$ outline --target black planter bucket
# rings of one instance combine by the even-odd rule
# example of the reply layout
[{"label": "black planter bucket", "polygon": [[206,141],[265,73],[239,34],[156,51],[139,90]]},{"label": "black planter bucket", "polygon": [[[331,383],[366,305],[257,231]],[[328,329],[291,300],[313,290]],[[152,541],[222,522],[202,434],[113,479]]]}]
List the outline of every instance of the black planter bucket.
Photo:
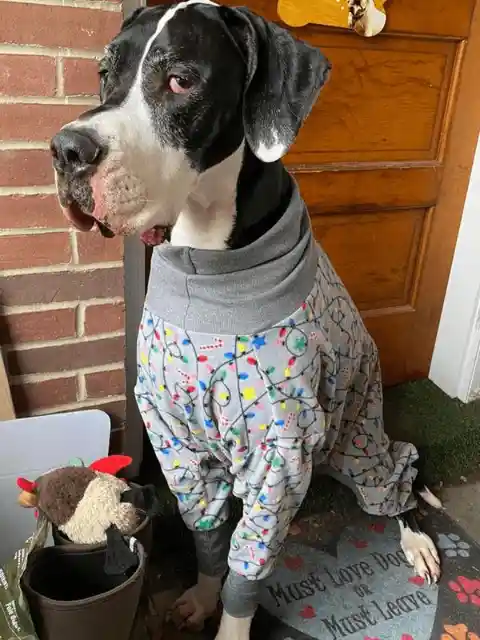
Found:
[{"label": "black planter bucket", "polygon": [[141,544],[135,543],[136,565],[125,574],[111,576],[104,571],[107,547],[90,547],[86,545],[66,545],[49,547],[33,552],[21,580],[21,585],[26,598],[39,640],[129,640],[138,607],[145,574],[145,553]]}]

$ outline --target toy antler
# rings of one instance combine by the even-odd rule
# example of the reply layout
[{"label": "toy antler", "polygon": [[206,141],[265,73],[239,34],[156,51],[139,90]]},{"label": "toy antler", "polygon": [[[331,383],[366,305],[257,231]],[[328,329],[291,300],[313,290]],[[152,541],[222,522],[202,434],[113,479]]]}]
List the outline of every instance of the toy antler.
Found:
[{"label": "toy antler", "polygon": [[98,460],[92,463],[89,467],[92,471],[109,474],[111,475],[115,475],[121,470],[128,466],[132,463],[132,458],[128,456],[122,455],[112,455]]},{"label": "toy antler", "polygon": [[17,486],[22,490],[18,498],[18,503],[22,506],[28,508],[32,508],[37,506],[36,483],[21,477],[17,479]]},{"label": "toy antler", "polygon": [[34,493],[36,488],[36,483],[28,480],[20,476],[17,480],[17,486],[23,491],[29,492],[30,493]]}]

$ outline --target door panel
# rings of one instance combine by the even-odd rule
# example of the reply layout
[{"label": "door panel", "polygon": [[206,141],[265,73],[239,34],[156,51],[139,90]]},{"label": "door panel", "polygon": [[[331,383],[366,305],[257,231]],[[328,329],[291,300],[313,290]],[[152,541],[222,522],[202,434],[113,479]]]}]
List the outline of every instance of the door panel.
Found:
[{"label": "door panel", "polygon": [[[299,37],[321,48],[333,63],[332,75],[285,161],[298,182],[311,216],[314,231],[356,301],[380,349],[386,384],[427,376],[480,124],[480,85],[477,65],[480,58],[480,0],[428,0],[387,0],[387,30],[370,40],[345,31],[314,26],[291,30]],[[250,6],[252,10],[280,23],[276,9],[278,0],[245,0],[223,4]]]},{"label": "door panel", "polygon": [[355,220],[355,233],[351,233],[353,219],[347,214],[313,216],[312,221],[315,234],[322,239],[322,245],[329,256],[335,256],[335,268],[347,287],[359,308],[366,311],[411,304],[412,283],[424,219],[424,212],[420,209],[398,211],[378,211],[374,213],[357,214]]},{"label": "door panel", "polygon": [[334,65],[331,78],[321,93],[319,101],[304,125],[287,159],[288,164],[336,162],[379,162],[435,159],[437,155],[457,44],[418,39],[413,45],[403,40],[378,36],[371,41],[352,35],[337,36],[316,34],[310,29],[303,29],[302,38],[321,48]]}]

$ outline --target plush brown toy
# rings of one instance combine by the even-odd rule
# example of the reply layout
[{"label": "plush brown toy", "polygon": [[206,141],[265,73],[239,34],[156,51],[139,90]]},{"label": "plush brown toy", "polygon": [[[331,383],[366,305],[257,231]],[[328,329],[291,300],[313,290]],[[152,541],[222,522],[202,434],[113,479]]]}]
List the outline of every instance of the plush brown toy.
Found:
[{"label": "plush brown toy", "polygon": [[132,558],[123,537],[133,533],[137,527],[142,516],[152,509],[154,487],[131,488],[126,482],[115,475],[130,464],[132,460],[129,456],[111,456],[97,461],[88,467],[70,466],[56,469],[42,475],[33,482],[20,477],[16,482],[22,491],[18,499],[19,504],[28,508],[37,508],[40,519],[45,519],[66,535],[71,542],[77,544],[91,544],[106,543],[108,547],[108,559],[110,564],[114,565],[112,571],[116,571]]},{"label": "plush brown toy", "polygon": [[112,456],[100,460],[87,467],[79,467],[73,466],[56,469],[40,476],[34,483],[20,477],[17,482],[22,491],[19,497],[19,503],[26,507],[35,507],[46,516],[48,520],[67,536],[72,542],[82,544],[92,544],[105,542],[107,537],[106,531],[113,525],[123,534],[129,534],[136,528],[139,516],[137,510],[133,504],[122,500],[123,494],[129,491],[129,486],[125,481],[116,477],[116,473],[128,466],[131,462],[131,458],[124,456]]}]

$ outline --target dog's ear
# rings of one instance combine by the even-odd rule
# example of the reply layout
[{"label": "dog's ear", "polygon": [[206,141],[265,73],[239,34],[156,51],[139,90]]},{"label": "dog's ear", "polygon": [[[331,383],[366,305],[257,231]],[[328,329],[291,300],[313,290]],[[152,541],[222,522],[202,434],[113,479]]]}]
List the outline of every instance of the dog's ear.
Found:
[{"label": "dog's ear", "polygon": [[315,102],[321,88],[327,80],[331,64],[319,50],[295,38],[286,30],[244,8],[229,8],[223,7],[223,17],[230,33],[245,59],[247,67],[247,78],[244,96],[243,117],[246,140],[255,155],[264,162],[273,162],[279,160],[288,151]]},{"label": "dog's ear", "polygon": [[146,7],[141,7],[136,9],[126,17],[122,24],[121,29],[122,31],[130,26],[139,16],[139,15],[145,11]]}]

